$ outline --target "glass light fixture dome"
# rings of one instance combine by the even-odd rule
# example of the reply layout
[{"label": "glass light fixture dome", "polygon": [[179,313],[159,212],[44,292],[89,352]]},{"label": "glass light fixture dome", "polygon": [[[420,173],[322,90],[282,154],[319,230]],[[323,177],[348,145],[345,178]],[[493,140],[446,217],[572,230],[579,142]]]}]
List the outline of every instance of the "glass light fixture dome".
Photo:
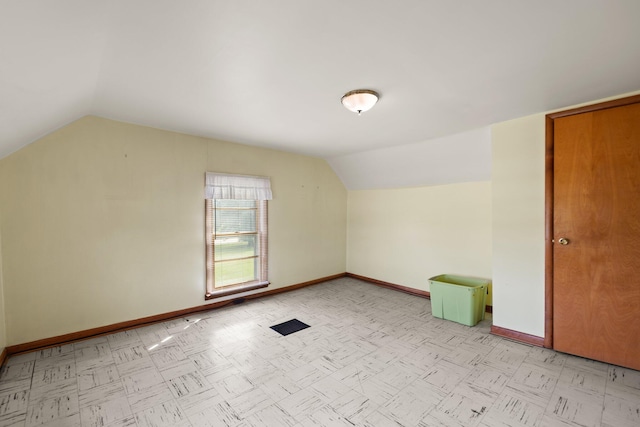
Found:
[{"label": "glass light fixture dome", "polygon": [[347,92],[341,99],[342,104],[349,110],[355,112],[359,115],[363,112],[370,110],[377,102],[379,98],[379,94],[373,90],[365,89],[359,89]]}]

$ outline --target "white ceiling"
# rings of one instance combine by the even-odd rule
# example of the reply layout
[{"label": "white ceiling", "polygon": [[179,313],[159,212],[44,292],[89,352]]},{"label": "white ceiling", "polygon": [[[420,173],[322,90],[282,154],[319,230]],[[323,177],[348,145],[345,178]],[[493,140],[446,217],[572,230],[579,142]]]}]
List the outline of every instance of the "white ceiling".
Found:
[{"label": "white ceiling", "polygon": [[[491,123],[640,89],[640,0],[480,0],[405,0],[398,2],[377,0],[181,0],[0,0],[0,158],[73,120],[89,114],[186,133],[285,150],[327,158],[335,165],[357,153],[419,143],[486,127]],[[374,89],[382,95],[377,107],[359,117],[340,106],[340,98],[346,91],[358,88]]]},{"label": "white ceiling", "polygon": [[491,130],[489,126],[480,129],[433,139],[419,143],[407,144],[344,155],[329,159],[330,165],[349,190],[413,187],[428,185],[439,185],[464,182],[487,181],[491,179]]}]

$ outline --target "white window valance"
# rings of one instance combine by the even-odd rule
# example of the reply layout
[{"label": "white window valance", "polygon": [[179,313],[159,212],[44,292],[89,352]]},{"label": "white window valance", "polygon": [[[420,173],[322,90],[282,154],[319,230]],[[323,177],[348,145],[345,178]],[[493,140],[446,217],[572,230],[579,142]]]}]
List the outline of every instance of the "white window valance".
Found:
[{"label": "white window valance", "polygon": [[206,172],[205,181],[205,199],[223,199],[246,200],[272,200],[272,195],[270,181],[270,177],[252,176]]}]

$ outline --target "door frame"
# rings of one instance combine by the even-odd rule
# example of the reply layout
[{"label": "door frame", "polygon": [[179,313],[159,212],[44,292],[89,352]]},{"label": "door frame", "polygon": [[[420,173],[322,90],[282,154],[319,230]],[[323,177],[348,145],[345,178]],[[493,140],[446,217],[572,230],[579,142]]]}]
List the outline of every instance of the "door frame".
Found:
[{"label": "door frame", "polygon": [[553,349],[553,310],[554,306],[553,295],[553,238],[554,188],[554,121],[559,118],[633,104],[640,103],[640,94],[631,96],[571,109],[550,113],[545,116],[545,326],[544,347]]}]

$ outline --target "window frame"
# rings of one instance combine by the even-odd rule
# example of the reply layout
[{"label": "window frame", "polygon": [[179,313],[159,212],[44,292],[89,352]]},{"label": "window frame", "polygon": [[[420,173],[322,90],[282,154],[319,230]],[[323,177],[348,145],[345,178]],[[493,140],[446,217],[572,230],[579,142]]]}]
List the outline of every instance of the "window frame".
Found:
[{"label": "window frame", "polygon": [[256,204],[256,232],[259,249],[256,262],[258,271],[256,279],[251,281],[238,283],[216,288],[215,285],[215,229],[215,199],[205,199],[205,224],[206,268],[206,287],[205,300],[213,299],[267,287],[270,283],[268,280],[268,205],[267,200],[255,200]]}]

